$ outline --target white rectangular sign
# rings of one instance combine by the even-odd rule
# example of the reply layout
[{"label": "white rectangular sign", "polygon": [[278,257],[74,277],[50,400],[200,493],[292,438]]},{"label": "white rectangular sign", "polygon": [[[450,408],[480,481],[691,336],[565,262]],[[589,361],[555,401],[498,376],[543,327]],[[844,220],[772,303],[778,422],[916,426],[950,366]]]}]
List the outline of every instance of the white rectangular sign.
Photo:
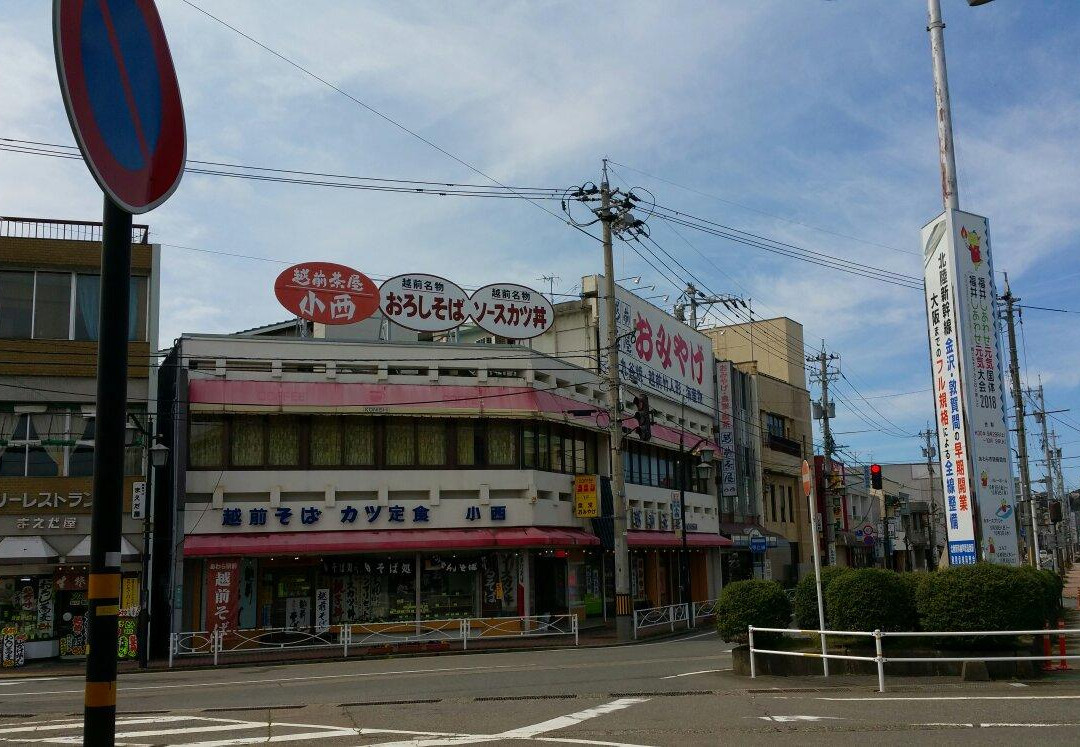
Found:
[{"label": "white rectangular sign", "polygon": [[[923,228],[924,271],[932,369],[950,565],[970,564],[979,559],[1006,564],[1019,564],[1008,436],[1005,421],[1002,372],[996,316],[996,298],[986,218],[950,210]],[[976,524],[981,545],[976,548]]]},{"label": "white rectangular sign", "polygon": [[147,483],[144,481],[137,481],[132,484],[131,511],[131,517],[134,519],[144,519],[146,511],[146,499]]},{"label": "white rectangular sign", "polygon": [[736,497],[737,491],[735,437],[733,409],[734,405],[733,394],[733,367],[730,361],[716,362],[717,397],[719,429],[718,439],[721,452],[719,456],[720,468],[720,488],[722,497]]},{"label": "white rectangular sign", "polygon": [[[655,392],[670,400],[685,402],[687,407],[711,414],[714,408],[712,385],[714,358],[709,338],[644,300],[616,285],[615,310],[619,357],[620,379],[624,383],[650,393]],[[598,275],[595,280],[599,293],[600,343],[602,353],[609,344],[604,320],[607,300],[603,297],[604,279]],[[606,372],[606,355],[600,354],[601,373]]]}]

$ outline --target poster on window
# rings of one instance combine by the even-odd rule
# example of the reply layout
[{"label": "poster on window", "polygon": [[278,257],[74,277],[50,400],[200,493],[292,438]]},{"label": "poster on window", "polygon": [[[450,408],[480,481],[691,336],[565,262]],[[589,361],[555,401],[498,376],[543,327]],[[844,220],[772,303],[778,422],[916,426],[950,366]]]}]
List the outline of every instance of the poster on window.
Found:
[{"label": "poster on window", "polygon": [[[616,286],[615,303],[616,331],[619,356],[619,373],[623,383],[685,403],[686,407],[712,415],[714,405],[712,387],[714,359],[709,338],[632,293]],[[600,324],[600,344],[603,352],[609,344],[605,325]],[[606,312],[607,299],[599,293],[599,313],[602,320]],[[606,372],[607,356],[600,355],[601,373]],[[604,279],[596,275],[593,279],[598,288],[604,288]]]},{"label": "poster on window", "polygon": [[308,597],[290,597],[286,599],[286,627],[292,629],[300,629],[309,627],[311,623],[311,613],[309,601]]},{"label": "poster on window", "polygon": [[330,629],[330,615],[331,611],[330,596],[330,590],[327,588],[321,588],[316,590],[315,595],[315,633],[323,633]]},{"label": "poster on window", "polygon": [[239,575],[240,562],[236,559],[215,559],[207,562],[207,586],[206,608],[207,625],[210,630],[224,629],[233,630],[237,628],[238,619]]}]

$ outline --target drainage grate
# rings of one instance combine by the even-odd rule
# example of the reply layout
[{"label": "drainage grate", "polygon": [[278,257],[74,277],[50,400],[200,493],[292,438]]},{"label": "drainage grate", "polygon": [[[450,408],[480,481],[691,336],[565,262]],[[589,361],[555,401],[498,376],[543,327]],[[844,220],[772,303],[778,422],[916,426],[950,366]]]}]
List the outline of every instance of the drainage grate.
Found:
[{"label": "drainage grate", "polygon": [[232,707],[226,707],[204,708],[201,712],[251,712],[262,711],[279,710],[300,709],[306,707],[306,704],[298,705],[274,705],[270,706]]},{"label": "drainage grate", "polygon": [[496,696],[478,697],[473,698],[474,702],[505,701],[538,700],[557,700],[574,699],[578,697],[576,694],[539,694],[537,695]]},{"label": "drainage grate", "polygon": [[435,699],[422,699],[400,700],[372,701],[368,701],[338,704],[338,707],[344,708],[349,707],[360,707],[375,706],[398,705],[429,704],[433,704],[443,702],[440,697]]},{"label": "drainage grate", "polygon": [[609,697],[623,698],[630,697],[669,697],[690,696],[713,695],[717,691],[709,690],[694,690],[692,691],[661,691],[639,692],[616,692],[608,693]]}]

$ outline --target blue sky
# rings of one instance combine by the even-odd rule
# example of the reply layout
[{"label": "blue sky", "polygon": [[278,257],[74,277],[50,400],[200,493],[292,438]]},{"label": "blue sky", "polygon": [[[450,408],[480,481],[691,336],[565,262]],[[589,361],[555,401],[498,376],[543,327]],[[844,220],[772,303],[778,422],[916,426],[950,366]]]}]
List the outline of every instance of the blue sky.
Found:
[{"label": "blue sky", "polygon": [[[749,0],[706,3],[355,3],[198,0],[200,4],[505,184],[567,186],[598,179],[601,156],[617,162],[615,182],[648,188],[665,205],[812,250],[919,276],[918,230],[941,210],[928,38],[923,0]],[[283,263],[315,258],[342,262],[379,277],[422,269],[473,287],[501,279],[536,285],[539,275],[554,274],[563,293],[602,265],[597,245],[526,202],[402,196],[260,183],[189,174],[169,203],[146,216],[154,239],[164,244],[162,342],[186,331],[229,331],[283,318],[271,286]],[[996,269],[1008,271],[1015,293],[1032,305],[1080,309],[1080,227],[1080,58],[1080,3],[1000,0],[972,10],[961,0],[943,0],[962,208],[990,216]],[[661,293],[671,293],[670,279],[753,297],[757,315],[789,315],[805,324],[807,344],[840,353],[847,381],[836,387],[848,402],[838,402],[837,440],[868,461],[921,459],[916,434],[932,415],[922,294],[791,260],[653,220],[653,237],[694,275],[667,269],[661,277],[625,248],[616,254],[620,277],[640,274]],[[250,44],[179,0],[158,0],[184,92],[191,158],[317,171],[444,181],[483,181],[468,169]],[[0,137],[72,143],[56,82],[51,47],[50,6],[45,0],[7,0],[0,31]],[[1080,455],[1080,316],[1028,310],[1024,317],[1024,376],[1031,385],[1041,376],[1051,408],[1074,408],[1053,421],[1066,457]],[[0,213],[97,220],[101,200],[81,163],[0,152]],[[1080,479],[1080,459],[1065,460],[1070,488]],[[253,255],[275,261],[234,258],[192,249]],[[894,423],[886,426],[850,385]]]}]

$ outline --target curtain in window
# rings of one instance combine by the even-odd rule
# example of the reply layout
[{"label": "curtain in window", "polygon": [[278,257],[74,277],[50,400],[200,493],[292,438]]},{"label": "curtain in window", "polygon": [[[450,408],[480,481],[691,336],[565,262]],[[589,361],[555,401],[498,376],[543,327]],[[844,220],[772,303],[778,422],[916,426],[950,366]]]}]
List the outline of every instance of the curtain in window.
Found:
[{"label": "curtain in window", "polygon": [[0,272],[0,337],[29,339],[31,335],[34,277],[34,272]]},{"label": "curtain in window", "polygon": [[[61,441],[67,437],[67,412],[55,412],[53,413],[39,413],[31,415],[31,421],[39,439],[43,441]],[[50,474],[63,475],[65,449],[63,445],[48,444],[42,443],[41,448],[42,453],[38,455],[39,468],[47,470],[49,469],[46,459],[52,463],[56,471]]]},{"label": "curtain in window", "polygon": [[434,420],[432,421],[422,421],[417,425],[418,463],[423,466],[438,466],[446,464],[446,421]]},{"label": "curtain in window", "polygon": [[526,468],[534,468],[536,465],[536,434],[534,426],[530,424],[524,427],[523,432],[522,444],[523,454],[523,466]]},{"label": "curtain in window", "polygon": [[129,341],[146,341],[147,307],[147,277],[131,277],[130,282],[129,309]]},{"label": "curtain in window", "polygon": [[311,420],[309,445],[310,455],[310,462],[312,466],[337,466],[341,464],[341,438],[340,421],[337,417],[315,416]]},{"label": "curtain in window", "polygon": [[574,472],[580,474],[586,472],[586,453],[585,436],[583,432],[579,431],[575,431],[574,440]]},{"label": "curtain in window", "polygon": [[563,471],[562,461],[563,441],[561,433],[554,428],[549,438],[550,464],[551,471],[559,472]]},{"label": "curtain in window", "polygon": [[38,272],[36,281],[34,328],[34,338],[39,339],[69,339],[69,334],[71,295],[71,275],[67,273],[50,273]]},{"label": "curtain in window", "polygon": [[[0,412],[0,437],[5,441],[11,440],[14,435],[14,430],[18,420],[18,415],[12,412]],[[7,447],[3,444],[0,444],[0,460]]]},{"label": "curtain in window", "polygon": [[100,279],[98,275],[78,275],[76,279],[76,297],[75,324],[73,337],[77,340],[96,340],[98,333],[98,318],[100,298]]},{"label": "curtain in window", "polygon": [[475,425],[471,423],[458,422],[456,434],[457,441],[456,448],[456,462],[458,466],[473,466],[476,464],[475,445]]},{"label": "curtain in window", "polygon": [[[548,425],[539,426],[537,450],[537,467],[542,470],[547,470],[551,469],[551,457],[549,447],[549,436]],[[628,452],[624,451],[624,458]]]},{"label": "curtain in window", "polygon": [[370,418],[362,417],[346,417],[343,422],[343,434],[346,464],[356,466],[373,466],[375,462],[375,428],[374,423]]},{"label": "curtain in window", "polygon": [[[0,475],[7,476],[22,476],[25,468],[24,464],[25,456],[24,448],[20,446],[0,446]],[[16,427],[20,424],[21,416],[12,412],[2,412],[0,416],[0,437],[7,441],[13,440],[16,436]]]},{"label": "curtain in window", "polygon": [[263,466],[263,450],[265,436],[262,417],[235,417],[232,422],[230,443],[231,465],[240,467]]},{"label": "curtain in window", "polygon": [[[59,472],[58,465],[46,452],[45,448],[39,445],[27,445],[26,450],[26,476],[57,476]],[[21,422],[19,428],[20,432],[26,432],[27,427],[29,431],[26,436],[28,440],[39,440],[40,438],[32,416],[24,416],[25,427]]]},{"label": "curtain in window", "polygon": [[415,429],[412,420],[392,419],[387,422],[386,431],[386,465],[391,466],[409,466],[415,463]]},{"label": "curtain in window", "polygon": [[189,436],[189,461],[192,468],[217,467],[222,466],[222,456],[224,444],[224,423],[219,419],[211,420],[194,420],[190,423]]},{"label": "curtain in window", "polygon": [[493,465],[512,466],[517,464],[517,451],[516,428],[514,423],[509,423],[494,421],[488,424],[487,442],[488,464]]},{"label": "curtain in window", "polygon": [[299,419],[294,416],[277,415],[268,417],[268,428],[267,432],[269,464],[273,466],[296,467],[300,462],[300,426]]},{"label": "curtain in window", "polygon": [[[93,472],[93,446],[89,444],[79,444],[71,451],[68,464],[68,476],[91,476]],[[86,418],[81,415],[71,414],[70,427],[72,437],[79,441],[93,442],[95,435],[95,420],[91,418]]]}]

